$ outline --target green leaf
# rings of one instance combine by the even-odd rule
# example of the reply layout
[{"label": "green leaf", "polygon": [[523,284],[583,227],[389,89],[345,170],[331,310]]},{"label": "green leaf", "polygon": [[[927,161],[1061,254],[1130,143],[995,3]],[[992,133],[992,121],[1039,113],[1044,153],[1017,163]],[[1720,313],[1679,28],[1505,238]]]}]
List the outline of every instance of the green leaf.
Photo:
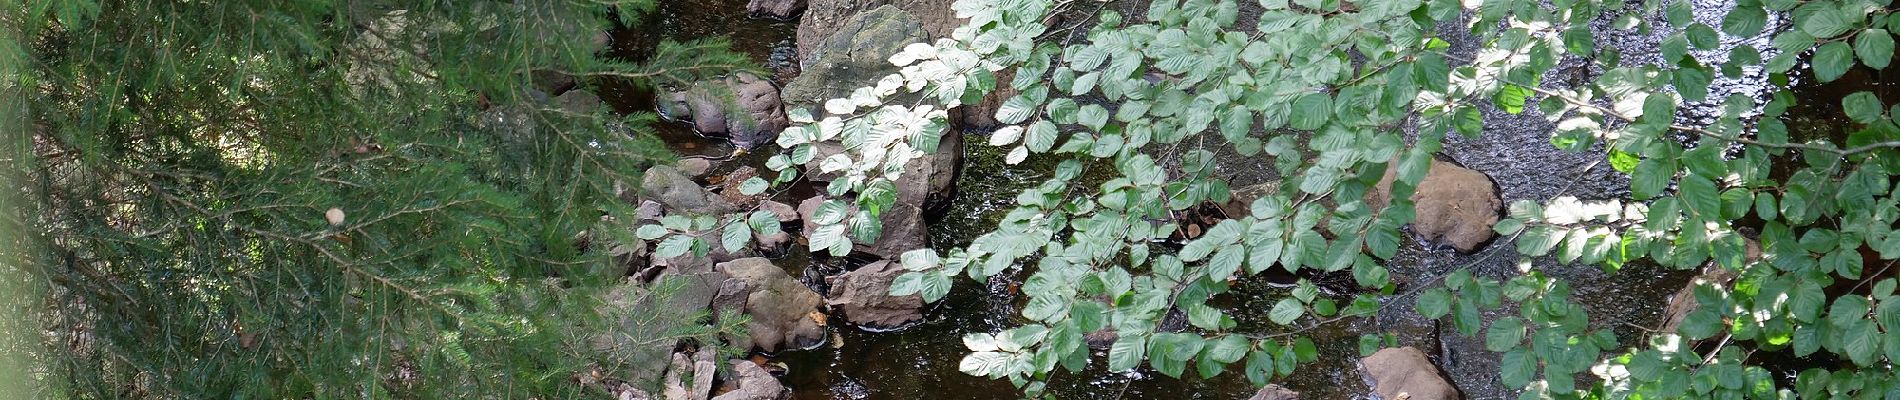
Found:
[{"label": "green leaf", "polygon": [[1331,116],[1332,110],[1332,97],[1324,93],[1307,93],[1296,99],[1292,106],[1292,112],[1289,118],[1289,127],[1300,130],[1315,130],[1324,125]]},{"label": "green leaf", "polygon": [[1881,119],[1885,110],[1879,98],[1869,91],[1859,91],[1842,98],[1843,113],[1855,121],[1862,123],[1872,123]]},{"label": "green leaf", "polygon": [[1723,32],[1736,37],[1752,37],[1759,33],[1766,25],[1768,15],[1762,8],[1750,6],[1738,6],[1723,17]]},{"label": "green leaf", "polygon": [[1814,54],[1811,62],[1815,77],[1818,81],[1824,83],[1833,81],[1844,75],[1846,71],[1854,65],[1855,59],[1853,52],[1849,45],[1843,42],[1830,42],[1817,49]]},{"label": "green leaf", "polygon": [[1208,264],[1208,277],[1216,281],[1224,281],[1234,276],[1247,256],[1246,246],[1229,245],[1223,247],[1213,255]]},{"label": "green leaf", "polygon": [[1845,353],[1855,364],[1863,367],[1872,366],[1879,360],[1882,354],[1881,343],[1883,336],[1875,328],[1875,324],[1871,321],[1861,319],[1846,327],[1841,334]]},{"label": "green leaf", "polygon": [[1722,330],[1723,322],[1720,315],[1705,306],[1689,313],[1679,325],[1678,332],[1684,335],[1687,339],[1698,340],[1711,337]]},{"label": "green leaf", "polygon": [[741,183],[740,190],[741,194],[748,196],[757,195],[764,192],[770,186],[768,182],[762,178],[754,176]]},{"label": "green leaf", "polygon": [[1121,335],[1111,347],[1108,354],[1109,363],[1108,370],[1113,371],[1128,371],[1140,366],[1142,361],[1145,360],[1146,336],[1142,335]]},{"label": "green leaf", "polygon": [[1095,131],[1101,131],[1109,119],[1110,115],[1106,108],[1095,104],[1089,104],[1081,107],[1077,113],[1078,124],[1079,123]]},{"label": "green leaf", "polygon": [[1895,43],[1891,34],[1886,29],[1867,29],[1857,34],[1854,44],[1855,52],[1863,64],[1875,69],[1884,69],[1892,60]]},{"label": "green leaf", "polygon": [[1251,343],[1243,336],[1231,334],[1210,342],[1208,346],[1204,349],[1205,359],[1214,361],[1221,364],[1232,363],[1240,360],[1246,356],[1251,347]]},{"label": "green leaf", "polygon": [[653,240],[658,239],[668,234],[669,230],[660,225],[649,224],[640,226],[636,231],[636,235],[639,239],[646,240]]},{"label": "green leaf", "polygon": [[1304,305],[1298,300],[1290,297],[1282,299],[1274,305],[1269,313],[1269,319],[1277,324],[1284,325],[1288,325],[1297,320],[1304,314],[1305,310]]},{"label": "green leaf", "polygon": [[1421,315],[1431,319],[1437,319],[1451,312],[1451,296],[1449,292],[1441,286],[1426,290],[1416,298],[1416,309]]},{"label": "green leaf", "polygon": [[1533,355],[1524,348],[1515,348],[1505,353],[1502,357],[1500,363],[1500,381],[1509,388],[1516,389],[1521,389],[1528,385],[1537,372],[1537,364]]},{"label": "green leaf", "polygon": [[722,231],[721,240],[722,247],[729,253],[735,253],[744,248],[753,236],[751,228],[744,219],[735,219],[728,223]]},{"label": "green leaf", "polygon": [[1027,120],[1030,117],[1034,115],[1040,104],[1023,95],[1017,95],[1006,100],[997,110],[995,117],[998,122],[1005,124],[1017,124]]},{"label": "green leaf", "polygon": [[1245,373],[1250,383],[1256,386],[1262,386],[1269,382],[1275,371],[1275,361],[1273,356],[1270,352],[1262,350],[1255,350],[1248,357],[1248,361],[1245,367]]},{"label": "green leaf", "polygon": [[1679,183],[1680,197],[1689,208],[1692,214],[1708,220],[1720,219],[1721,213],[1721,200],[1717,191],[1716,185],[1713,181],[1698,175],[1683,176]]},{"label": "green leaf", "polygon": [[1518,346],[1522,341],[1525,335],[1524,321],[1516,317],[1506,317],[1493,322],[1486,332],[1485,339],[1485,348],[1494,352],[1506,352]]},{"label": "green leaf", "polygon": [[655,254],[661,258],[669,258],[678,257],[686,254],[691,251],[696,240],[694,237],[686,235],[672,235],[663,240],[656,248]]},{"label": "green leaf", "polygon": [[1830,38],[1844,33],[1851,27],[1852,22],[1841,12],[1834,8],[1832,2],[1813,2],[1796,13],[1797,19],[1796,23],[1800,30],[1816,38]]},{"label": "green leaf", "polygon": [[1631,194],[1636,199],[1645,199],[1652,198],[1663,192],[1674,177],[1677,170],[1674,163],[1657,158],[1650,158],[1642,161],[1637,166],[1631,180]]},{"label": "green leaf", "polygon": [[1040,120],[1028,127],[1026,131],[1025,144],[1030,151],[1037,152],[1047,152],[1052,149],[1058,138],[1058,130],[1055,124],[1046,120]]}]

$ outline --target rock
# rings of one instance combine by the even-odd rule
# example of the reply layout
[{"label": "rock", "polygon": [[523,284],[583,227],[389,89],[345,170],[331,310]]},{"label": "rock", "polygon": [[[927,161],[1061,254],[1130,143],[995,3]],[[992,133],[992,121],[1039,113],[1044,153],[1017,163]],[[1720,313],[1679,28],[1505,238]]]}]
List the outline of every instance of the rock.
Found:
[{"label": "rock", "polygon": [[1269,384],[1256,392],[1249,400],[1300,400],[1299,393],[1274,384]]},{"label": "rock", "polygon": [[[853,252],[869,254],[880,259],[894,260],[907,251],[928,247],[928,233],[922,208],[899,201],[886,209],[879,217],[882,224],[882,233],[876,241],[869,243],[854,241]],[[802,233],[809,236],[817,229],[815,214],[820,205],[826,200],[822,195],[802,201],[798,210],[804,221]],[[849,216],[858,211],[853,207],[846,210]]]},{"label": "rock", "polygon": [[830,288],[828,304],[841,313],[845,320],[868,330],[890,330],[904,327],[922,320],[925,303],[920,295],[893,296],[889,293],[894,280],[906,271],[899,263],[886,260],[872,263],[841,275],[827,278]]},{"label": "rock", "polygon": [[[1668,303],[1662,311],[1663,318],[1659,333],[1675,333],[1681,322],[1692,312],[1699,308],[1699,304],[1694,295],[1694,289],[1700,283],[1726,286],[1733,282],[1741,273],[1725,268],[1711,260],[1703,266],[1700,273],[1687,284],[1669,297]],[[1749,238],[1745,240],[1745,262],[1754,262],[1759,260],[1763,252],[1759,241]]]},{"label": "rock", "polygon": [[700,157],[690,157],[679,160],[675,165],[677,169],[682,173],[694,178],[703,177],[714,167],[712,161],[706,158]]},{"label": "rock", "polygon": [[[712,360],[712,351],[697,351],[691,359],[684,353],[675,353],[672,358],[671,366],[666,374],[663,395],[666,400],[703,400],[707,399],[712,388],[712,381],[716,374],[716,365]],[[691,382],[685,382],[686,373],[690,373]]]},{"label": "rock", "polygon": [[816,230],[815,214],[818,207],[827,199],[823,196],[816,196],[802,201],[797,208],[797,212],[803,222],[801,232],[808,236]]},{"label": "rock", "polygon": [[542,92],[558,95],[563,93],[576,87],[578,82],[575,77],[558,72],[547,70],[536,70],[531,73],[530,78],[534,88]]},{"label": "rock", "polygon": [[799,39],[802,73],[785,86],[782,95],[787,108],[805,108],[816,113],[825,99],[846,97],[857,88],[873,85],[884,76],[898,72],[899,68],[889,63],[888,58],[909,44],[926,40],[925,32],[913,15],[895,7],[885,6],[858,13],[861,8],[851,7],[851,14],[833,15],[844,11],[838,0],[820,0],[812,3],[812,8],[801,22]]},{"label": "rock", "polygon": [[746,73],[738,73],[720,80],[699,82],[684,90],[662,93],[658,107],[664,117],[674,120],[691,121],[698,132],[704,135],[728,137],[739,148],[750,148],[776,140],[777,135],[787,127],[789,122],[784,112],[779,89],[768,80]]},{"label": "rock", "polygon": [[767,235],[762,235],[756,232],[754,234],[754,249],[764,254],[776,257],[789,248],[792,242],[792,235],[787,232],[781,231]]},{"label": "rock", "polygon": [[964,23],[951,7],[953,2],[938,0],[810,0],[798,27],[797,44],[802,60],[800,65],[808,68],[814,64],[812,60],[824,58],[817,49],[832,46],[828,41],[840,33],[857,32],[859,37],[872,38],[863,34],[866,29],[858,17],[886,8],[906,14],[902,19],[915,28],[919,34],[915,37],[889,37],[885,40],[875,40],[862,43],[873,44],[880,50],[870,51],[873,47],[858,47],[867,56],[882,60],[908,44],[939,38],[948,38],[953,30]]},{"label": "rock", "polygon": [[636,217],[640,223],[644,224],[649,223],[658,223],[658,220],[664,216],[664,206],[657,202],[650,200],[641,200],[636,209]]},{"label": "rock", "polygon": [[796,208],[790,205],[769,200],[765,200],[760,203],[760,208],[764,210],[772,212],[780,223],[791,223],[799,220],[799,214]]},{"label": "rock", "polygon": [[955,194],[955,185],[961,169],[963,158],[962,133],[950,130],[942,135],[937,152],[906,164],[906,171],[895,184],[899,190],[898,202],[915,206],[928,211],[932,215],[940,215],[943,210],[947,209]]},{"label": "rock", "polygon": [[1229,201],[1219,206],[1228,218],[1238,219],[1251,215],[1251,207],[1256,200],[1274,195],[1278,190],[1279,181],[1254,184],[1232,189]]},{"label": "rock", "polygon": [[1422,352],[1413,347],[1383,348],[1371,356],[1360,360],[1360,370],[1366,379],[1374,388],[1374,393],[1384,399],[1437,400],[1452,400],[1461,398],[1459,392],[1443,377],[1438,369]]},{"label": "rock", "polygon": [[953,130],[962,131],[970,129],[987,130],[999,128],[1003,125],[994,116],[1004,101],[1020,93],[1011,83],[1014,78],[1014,70],[996,73],[997,83],[994,91],[985,95],[979,102],[972,104],[965,104],[949,111]]},{"label": "rock", "polygon": [[[1414,232],[1424,240],[1448,244],[1459,251],[1468,253],[1476,250],[1494,237],[1493,225],[1498,221],[1503,203],[1492,180],[1486,174],[1443,161],[1433,160],[1431,168],[1411,197],[1415,207]],[[1368,206],[1383,207],[1389,202],[1391,185],[1396,179],[1396,162],[1387,171],[1384,179],[1366,195]]]},{"label": "rock", "polygon": [[794,279],[783,270],[766,259],[753,257],[718,264],[715,269],[745,283],[748,294],[743,311],[752,318],[748,327],[753,345],[767,352],[775,352],[785,349],[803,349],[822,345],[826,339],[825,316],[817,308],[823,304],[823,298]]},{"label": "rock", "polygon": [[599,110],[604,106],[604,102],[597,95],[585,90],[571,90],[554,98],[553,101],[560,109],[570,112],[580,114],[590,114]]},{"label": "rock", "polygon": [[790,392],[768,372],[757,364],[747,360],[731,360],[732,370],[731,376],[727,377],[721,394],[712,398],[714,400],[780,400],[790,398]]},{"label": "rock", "polygon": [[779,20],[793,20],[806,10],[808,3],[804,0],[751,0],[746,7],[749,16],[753,18],[759,18]]},{"label": "rock", "polygon": [[1109,350],[1119,338],[1119,334],[1111,327],[1104,327],[1104,328],[1084,334],[1084,341],[1090,349],[1101,350]]},{"label": "rock", "polygon": [[756,195],[745,195],[741,189],[742,184],[747,180],[758,176],[757,170],[750,166],[741,166],[727,174],[721,184],[721,196],[740,209],[754,209],[762,199],[763,193]]},{"label": "rock", "polygon": [[734,212],[735,208],[723,198],[708,191],[701,187],[689,177],[671,165],[658,165],[646,170],[640,190],[644,197],[657,201],[673,212],[683,212],[700,215],[714,215]]}]

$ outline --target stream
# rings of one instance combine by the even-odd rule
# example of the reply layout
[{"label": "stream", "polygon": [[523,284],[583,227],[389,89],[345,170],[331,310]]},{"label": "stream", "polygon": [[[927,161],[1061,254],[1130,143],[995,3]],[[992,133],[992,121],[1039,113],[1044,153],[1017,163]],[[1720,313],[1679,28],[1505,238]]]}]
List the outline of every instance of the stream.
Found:
[{"label": "stream", "polygon": [[[1509,238],[1501,238],[1470,255],[1423,243],[1409,242],[1387,263],[1398,286],[1394,295],[1382,297],[1383,308],[1375,315],[1306,331],[1319,346],[1321,359],[1276,382],[1311,399],[1368,398],[1370,390],[1356,369],[1358,337],[1367,333],[1393,333],[1401,346],[1413,346],[1427,353],[1469,399],[1515,398],[1497,378],[1498,355],[1485,351],[1481,337],[1464,337],[1412,311],[1416,290],[1433,286],[1445,275],[1462,267],[1476,276],[1506,280],[1529,268],[1568,282],[1589,314],[1593,329],[1612,329],[1626,347],[1645,334],[1637,326],[1656,326],[1668,297],[1687,283],[1695,273],[1635,262],[1612,274],[1592,265],[1563,265],[1550,258],[1521,260]],[[781,381],[794,390],[796,399],[1017,399],[1021,393],[1007,382],[959,373],[957,365],[966,352],[960,336],[975,332],[995,332],[1018,325],[1016,285],[1020,270],[1011,270],[985,283],[960,278],[946,300],[929,307],[925,322],[898,331],[874,332],[834,323],[832,344],[809,350],[780,352],[769,359],[786,367]],[[1486,110],[1486,133],[1477,138],[1447,137],[1442,155],[1493,178],[1505,203],[1521,200],[1545,201],[1563,195],[1589,200],[1626,198],[1629,179],[1603,162],[1602,150],[1572,154],[1548,144],[1553,125],[1541,116]],[[745,0],[666,1],[638,27],[614,31],[613,55],[638,60],[661,38],[683,40],[717,36],[731,37],[735,50],[753,57],[782,85],[792,76],[796,22],[746,19]],[[1053,161],[1034,158],[1016,166],[1003,163],[1003,150],[969,141],[957,194],[945,218],[930,224],[931,242],[939,251],[966,245],[1001,217],[1018,191],[1040,184]],[[1211,379],[1166,377],[1145,368],[1123,373],[1104,372],[1106,351],[1096,351],[1088,372],[1057,372],[1049,382],[1049,393],[1062,399],[1242,399],[1256,391],[1236,366]],[[1272,333],[1266,310],[1290,291],[1256,276],[1242,279],[1230,293],[1217,297],[1240,323],[1240,332]],[[732,150],[723,140],[700,137],[684,124],[662,123],[657,133],[675,153],[686,155],[724,155]],[[1806,95],[1836,99],[1857,88],[1873,87],[1891,105],[1900,95],[1891,81],[1866,70],[1834,84],[1797,86]],[[807,257],[800,248],[775,262],[822,294],[825,276],[843,272],[841,261]],[[599,82],[600,95],[622,112],[652,112],[652,91]],[[1224,156],[1221,174],[1246,177],[1271,169],[1270,161]],[[1724,84],[1727,91],[1762,97],[1767,92],[1758,77]],[[714,176],[746,164],[764,171],[762,155],[729,161],[713,170]],[[1837,102],[1809,101],[1820,106],[1795,112],[1811,115],[1838,115]],[[1609,37],[1622,48],[1640,48],[1657,37]],[[1512,304],[1484,313],[1488,320],[1518,313]],[[808,189],[779,194],[778,201],[795,204]],[[1326,293],[1346,303],[1357,293]],[[1840,123],[1839,117],[1815,117],[1820,124]],[[1317,283],[1349,276],[1309,276]],[[1697,1],[1699,8],[1722,7],[1718,2]]]}]

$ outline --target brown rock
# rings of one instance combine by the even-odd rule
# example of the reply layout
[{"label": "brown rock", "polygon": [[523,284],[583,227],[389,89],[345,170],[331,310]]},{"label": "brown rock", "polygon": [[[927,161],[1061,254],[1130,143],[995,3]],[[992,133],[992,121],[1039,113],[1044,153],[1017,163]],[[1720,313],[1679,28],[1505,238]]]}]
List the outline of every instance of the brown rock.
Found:
[{"label": "brown rock", "polygon": [[1249,400],[1300,400],[1299,393],[1274,384],[1269,384],[1256,392]]},{"label": "brown rock", "polygon": [[712,400],[778,400],[790,398],[791,393],[767,371],[757,364],[747,360],[731,360],[732,374],[726,378],[722,393],[712,398]]},{"label": "brown rock", "polygon": [[[1410,198],[1415,206],[1414,232],[1426,240],[1449,244],[1461,252],[1473,252],[1496,235],[1492,228],[1498,220],[1503,203],[1494,184],[1486,174],[1447,162],[1433,160],[1431,168]],[[1393,163],[1380,183],[1366,194],[1367,204],[1373,207],[1383,207],[1389,202],[1391,184],[1396,180],[1397,164]]]},{"label": "brown rock", "polygon": [[758,176],[757,170],[750,166],[741,166],[728,173],[722,183],[721,196],[740,209],[751,209],[757,206],[761,200],[761,195],[745,195],[741,189],[745,181]]},{"label": "brown rock", "polygon": [[755,18],[761,18],[779,20],[790,20],[796,18],[807,9],[807,4],[806,0],[751,0],[747,5],[748,16]]},{"label": "brown rock", "polygon": [[869,330],[884,330],[897,329],[922,320],[925,303],[920,295],[893,296],[889,293],[894,280],[906,271],[898,263],[886,260],[876,262],[838,276],[827,278],[827,282],[831,285],[828,304],[840,312],[847,321]]},{"label": "brown rock", "polygon": [[748,295],[743,309],[752,319],[748,327],[753,345],[767,352],[775,352],[784,349],[800,349],[814,347],[823,344],[827,337],[820,307],[824,302],[823,298],[793,278],[769,260],[755,257],[717,264],[716,269],[746,284]]},{"label": "brown rock", "polygon": [[699,82],[685,89],[661,94],[658,104],[661,115],[668,119],[691,121],[697,132],[705,135],[729,137],[734,144],[741,148],[750,148],[776,140],[777,135],[790,124],[784,112],[779,89],[768,80],[746,73],[738,73],[720,80]]},{"label": "brown rock", "polygon": [[780,223],[790,223],[799,220],[799,214],[796,208],[790,205],[769,200],[765,200],[760,203],[760,209],[772,212]]},{"label": "brown rock", "polygon": [[[814,50],[835,33],[853,31],[859,29],[846,23],[856,15],[886,5],[890,5],[909,14],[915,23],[921,26],[926,36],[925,40],[949,37],[952,31],[963,24],[964,20],[956,17],[951,1],[935,0],[811,0],[800,22],[797,34],[797,46],[802,57],[801,66],[809,66],[814,55]],[[916,41],[893,44],[897,49]],[[895,52],[887,52],[877,56],[886,57]]]},{"label": "brown rock", "polygon": [[1438,369],[1422,352],[1413,347],[1384,348],[1370,356],[1360,360],[1360,371],[1374,387],[1375,394],[1384,399],[1437,400],[1450,400],[1461,399],[1459,392],[1443,377]]},{"label": "brown rock", "polygon": [[734,207],[722,197],[713,194],[701,187],[689,177],[671,165],[657,165],[646,171],[640,190],[642,196],[659,202],[670,212],[682,212],[699,215],[711,215],[728,213],[734,211]]}]

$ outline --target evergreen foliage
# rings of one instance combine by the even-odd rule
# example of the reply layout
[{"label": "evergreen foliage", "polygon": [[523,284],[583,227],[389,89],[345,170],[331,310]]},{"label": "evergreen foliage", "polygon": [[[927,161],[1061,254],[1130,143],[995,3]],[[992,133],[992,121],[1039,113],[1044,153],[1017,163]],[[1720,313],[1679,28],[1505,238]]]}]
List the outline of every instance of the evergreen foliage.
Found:
[{"label": "evergreen foliage", "polygon": [[[905,164],[932,151],[950,108],[1008,88],[990,145],[1010,147],[1009,162],[1050,156],[1063,159],[1044,185],[1022,192],[1000,224],[965,249],[907,253],[893,293],[942,298],[959,274],[981,280],[1021,267],[1023,302],[1018,328],[965,336],[964,373],[1010,380],[1033,396],[1058,369],[1079,372],[1094,361],[1082,335],[1108,326],[1120,334],[1105,360],[1110,371],[1146,367],[1170,376],[1213,376],[1237,368],[1261,385],[1315,359],[1314,345],[1303,331],[1388,308],[1396,291],[1385,261],[1397,253],[1401,228],[1415,217],[1408,200],[1448,134],[1482,135],[1481,107],[1542,114],[1557,125],[1549,143],[1571,151],[1606,150],[1608,162],[1633,178],[1628,198],[1519,201],[1495,228],[1520,255],[1615,269],[1640,259],[1685,270],[1710,265],[1739,275],[1733,282],[1699,281],[1694,300],[1700,305],[1675,331],[1625,338],[1592,323],[1566,284],[1534,269],[1499,278],[1463,270],[1426,280],[1411,308],[1427,318],[1446,318],[1460,335],[1482,335],[1486,348],[1503,354],[1499,380],[1530,398],[1677,398],[1890,397],[1900,390],[1891,362],[1900,358],[1900,302],[1886,261],[1899,258],[1900,187],[1891,184],[1900,136],[1887,105],[1872,92],[1852,93],[1839,105],[1849,123],[1838,136],[1787,113],[1807,100],[1792,95],[1790,80],[1833,81],[1860,67],[1884,72],[1894,55],[1890,25],[1900,20],[1887,0],[1740,0],[1721,15],[1695,15],[1687,0],[1370,0],[1257,0],[1259,16],[1242,25],[1239,0],[1156,0],[1143,12],[1127,16],[1098,1],[962,0],[954,8],[969,23],[936,43],[914,44],[889,59],[903,71],[811,112],[795,111],[772,164],[779,182],[793,181],[820,141],[839,141],[847,150],[820,160],[821,173],[836,173],[811,248],[839,255],[880,232],[877,218]],[[1304,281],[1269,311],[1275,332],[1236,332],[1233,317],[1207,300],[1230,289],[1230,280],[1270,269],[1348,271],[1364,293],[1340,303]],[[1248,211],[1190,240],[1171,240],[1177,213],[1233,194],[1212,172],[1213,154],[1206,146],[1230,146],[1238,155],[1271,157],[1284,183]],[[1595,42],[1599,36],[1661,34],[1660,63],[1629,61]],[[1711,87],[1718,76],[1735,77],[1763,72],[1775,86],[1770,96],[1721,95]],[[1770,353],[1820,360],[1790,379],[1778,379],[1764,367]],[[1377,208],[1361,200],[1390,167],[1397,169],[1391,204]],[[1750,257],[1738,226],[1760,226],[1761,257]],[[1158,327],[1170,309],[1185,313],[1191,329],[1175,333]],[[1721,44],[1764,32],[1773,34],[1772,49]],[[1545,81],[1567,62],[1593,72],[1583,79]],[[1480,312],[1511,304],[1519,316],[1485,322]],[[1091,167],[1114,170],[1105,183],[1080,181]],[[886,104],[905,93],[924,93],[922,104]],[[1714,114],[1701,122],[1679,117],[1692,108]]]},{"label": "evergreen foliage", "polygon": [[[226,1],[0,1],[0,28],[20,42],[0,41],[0,90],[24,102],[21,129],[5,129],[7,168],[25,190],[5,203],[24,223],[9,226],[4,272],[46,291],[39,318],[46,328],[10,332],[44,340],[43,396],[85,398],[559,398],[606,394],[591,382],[629,379],[626,366],[662,364],[675,339],[705,338],[723,328],[697,325],[697,316],[646,312],[637,320],[603,302],[627,271],[609,255],[616,243],[636,244],[628,206],[619,197],[664,150],[644,134],[651,114],[565,109],[528,90],[535,70],[631,78],[638,84],[681,82],[752,67],[720,41],[663,44],[655,57],[640,63],[599,58],[594,38],[652,8],[652,0],[479,2],[234,0]],[[654,303],[648,291],[620,305]]]}]

